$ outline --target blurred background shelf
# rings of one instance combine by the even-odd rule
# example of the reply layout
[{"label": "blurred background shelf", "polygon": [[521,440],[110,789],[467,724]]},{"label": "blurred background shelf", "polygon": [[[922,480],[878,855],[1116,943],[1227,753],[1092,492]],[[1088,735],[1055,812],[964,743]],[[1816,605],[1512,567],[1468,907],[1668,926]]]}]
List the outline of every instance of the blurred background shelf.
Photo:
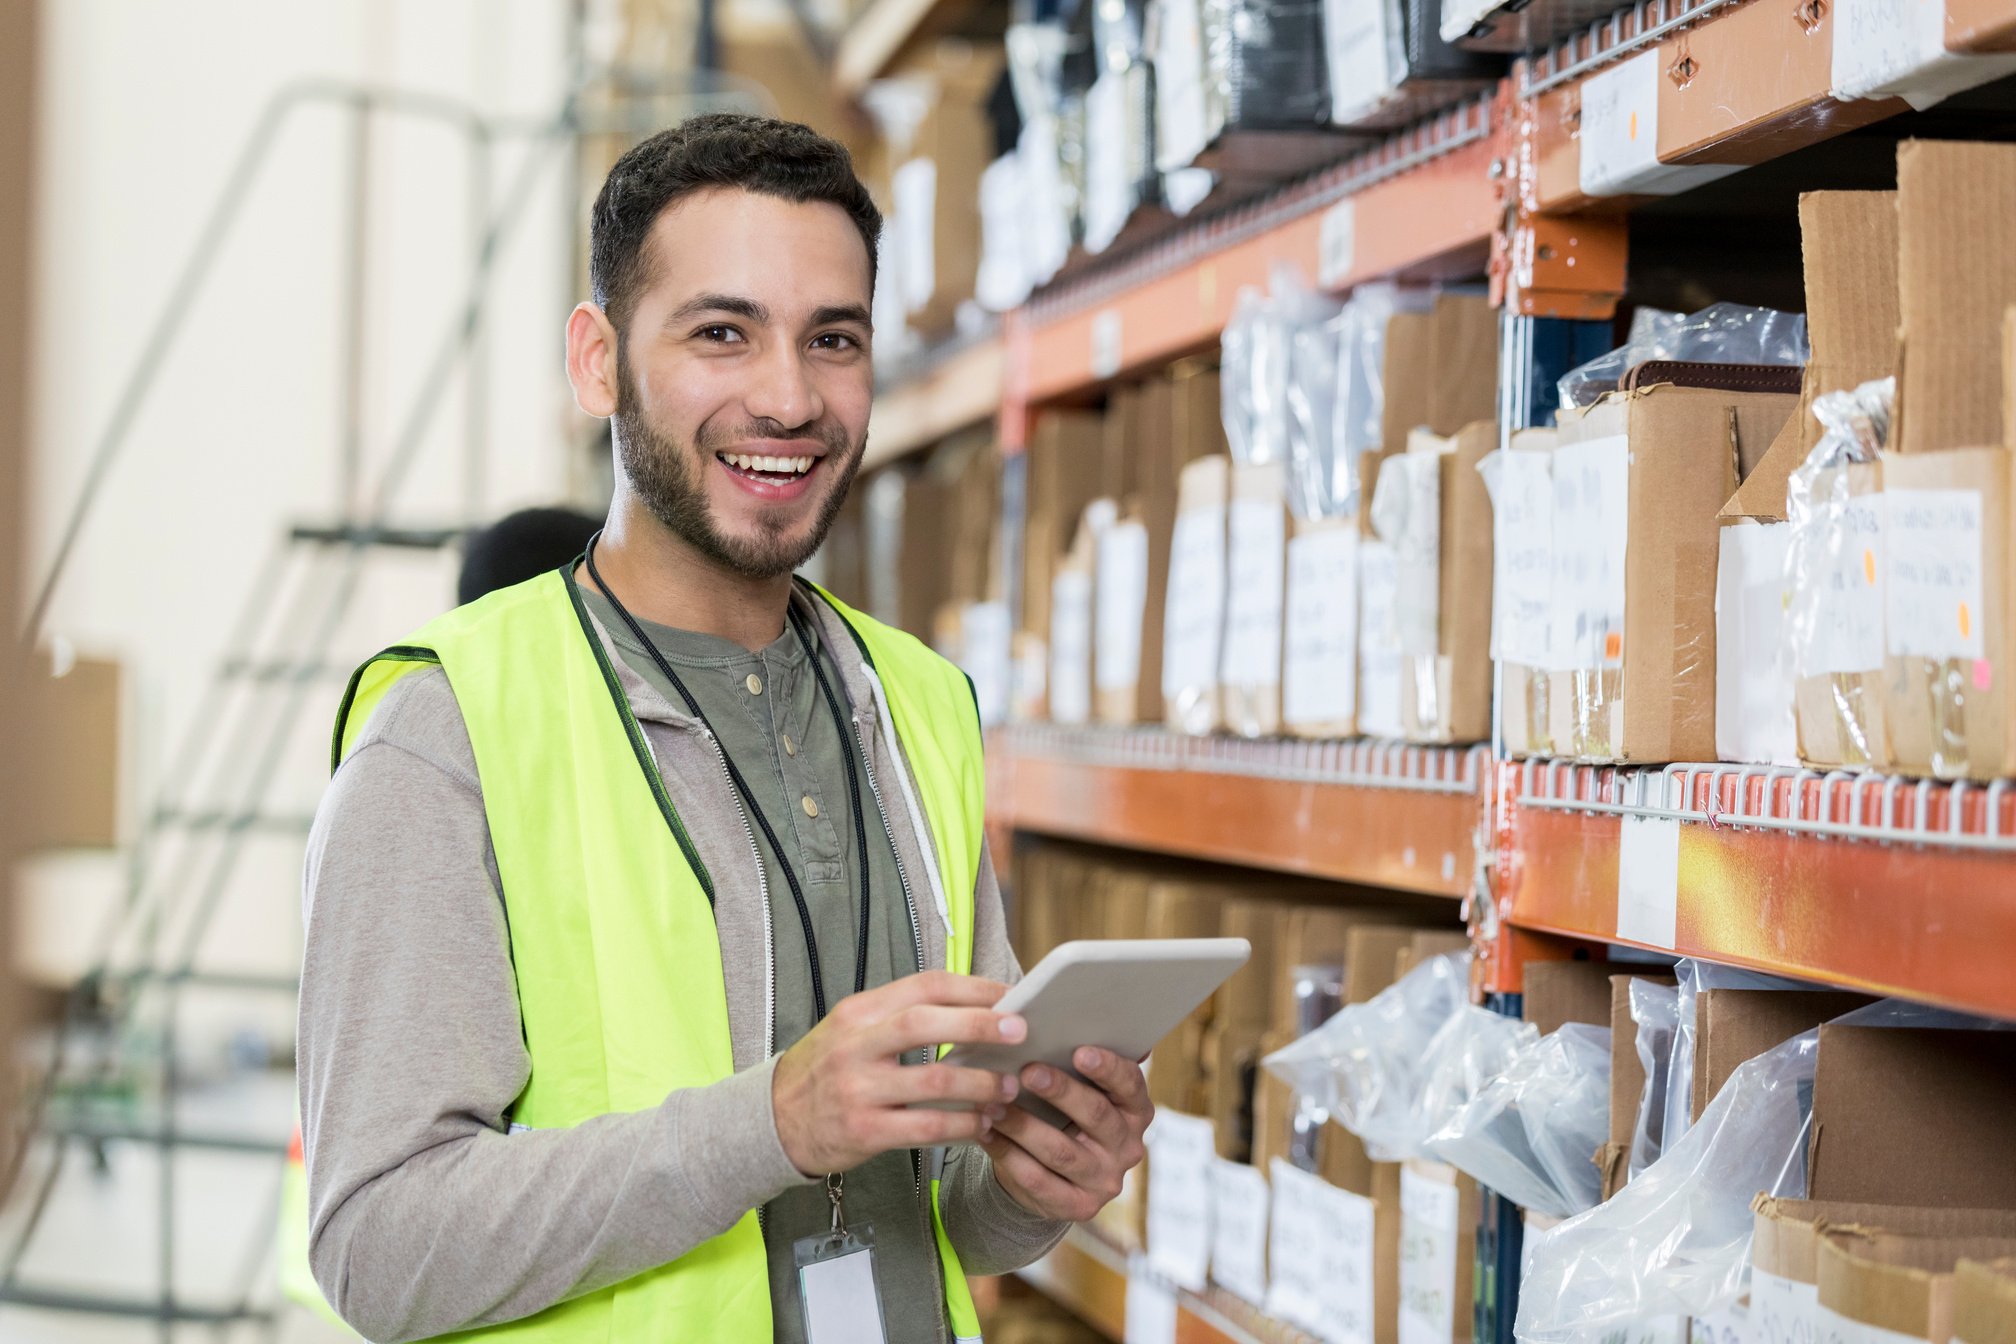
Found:
[{"label": "blurred background shelf", "polygon": [[[1129,1264],[1127,1254],[1086,1229],[1075,1227],[1051,1254],[1017,1275],[1114,1341],[1153,1337],[1128,1331]],[[1273,1320],[1223,1290],[1214,1288],[1204,1296],[1160,1285],[1157,1290],[1175,1297],[1173,1344],[1308,1344],[1313,1337]]]},{"label": "blurred background shelf", "polygon": [[1069,729],[1029,725],[1006,729],[995,740],[990,790],[1001,820],[1022,830],[1174,855],[1450,897],[1467,895],[1474,880],[1485,750],[1442,749],[1373,742],[1320,743],[1184,737],[1153,729]]},{"label": "blurred background shelf", "polygon": [[1000,412],[1003,374],[1003,345],[999,335],[989,335],[926,361],[878,392],[872,411],[872,433],[863,462],[863,469],[870,469],[932,445],[958,431],[989,420]]},{"label": "blurred background shelf", "polygon": [[1515,964],[1550,955],[1531,935],[1627,944],[1999,1016],[2016,1016],[2016,988],[2002,951],[2016,944],[2016,789],[1863,775],[1733,766],[1676,766],[1661,770],[1624,771],[1543,761],[1500,766],[1501,813],[1497,909],[1513,935],[1500,940],[1491,989],[1518,993]]}]

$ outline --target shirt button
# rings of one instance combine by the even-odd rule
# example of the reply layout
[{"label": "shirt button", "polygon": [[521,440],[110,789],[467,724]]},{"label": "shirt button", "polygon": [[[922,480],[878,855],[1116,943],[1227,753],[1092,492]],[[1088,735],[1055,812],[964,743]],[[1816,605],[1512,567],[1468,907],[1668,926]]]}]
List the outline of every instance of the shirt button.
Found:
[{"label": "shirt button", "polygon": [[795,756],[796,752],[796,748],[792,738],[787,734],[782,735],[782,744],[787,755],[790,756]]},{"label": "shirt button", "polygon": [[819,815],[819,807],[813,797],[808,794],[802,798],[802,808],[808,817],[815,818]]},{"label": "shirt button", "polygon": [[750,694],[755,695],[761,695],[763,688],[763,683],[757,674],[751,673],[746,677],[745,684]]}]

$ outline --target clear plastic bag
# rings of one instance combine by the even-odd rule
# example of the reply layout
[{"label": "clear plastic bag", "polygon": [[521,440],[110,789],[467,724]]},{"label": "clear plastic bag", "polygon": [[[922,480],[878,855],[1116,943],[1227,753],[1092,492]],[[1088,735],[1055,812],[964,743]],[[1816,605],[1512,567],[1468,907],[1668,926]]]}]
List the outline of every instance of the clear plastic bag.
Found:
[{"label": "clear plastic bag", "polygon": [[1419,1130],[1420,1103],[1426,1080],[1426,1060],[1441,1028],[1468,1000],[1468,955],[1459,953],[1429,959],[1367,1002],[1344,1007],[1323,1026],[1264,1059],[1262,1065],[1365,1141],[1368,1151],[1381,1160],[1402,1160],[1426,1136]]},{"label": "clear plastic bag", "polygon": [[1561,407],[1586,407],[1617,387],[1621,378],[1635,365],[1653,359],[1803,366],[1810,354],[1804,315],[1719,302],[1685,318],[1658,310],[1639,310],[1626,344],[1570,371],[1559,380],[1558,390]]},{"label": "clear plastic bag", "polygon": [[[1662,1315],[1704,1316],[1731,1307],[1747,1289],[1753,1199],[1761,1192],[1786,1199],[1805,1196],[1805,1160],[1819,1031],[1806,1032],[1739,1066],[1694,1127],[1669,1143],[1661,1157],[1613,1197],[1531,1241],[1514,1335],[1523,1344],[1576,1344],[1606,1330]],[[1887,999],[1836,1019],[1847,1026],[1984,1029],[2005,1025]]]},{"label": "clear plastic bag", "polygon": [[1628,1161],[1628,1175],[1634,1179],[1658,1158],[1664,1147],[1665,1103],[1667,1086],[1678,1021],[1678,988],[1645,979],[1633,979],[1630,984],[1630,1012],[1635,1028],[1635,1048],[1646,1078],[1638,1102]]},{"label": "clear plastic bag", "polygon": [[1895,393],[1894,377],[1815,397],[1813,411],[1823,427],[1822,438],[1788,480],[1786,578],[1790,600],[1786,649],[1798,704],[1801,755],[1822,764],[1868,769],[1883,762],[1880,677],[1884,663],[1883,596],[1876,556],[1881,554],[1880,454],[1887,441]]},{"label": "clear plastic bag", "polygon": [[1661,1127],[1663,1148],[1668,1148],[1690,1128],[1694,1062],[1697,1033],[1697,1003],[1700,992],[1713,989],[1796,990],[1811,988],[1807,983],[1752,971],[1684,958],[1674,966],[1677,980],[1674,1037],[1664,1093],[1665,1112]]},{"label": "clear plastic bag", "polygon": [[1250,286],[1239,291],[1231,319],[1221,338],[1221,396],[1228,443],[1234,462],[1245,467],[1287,462],[1291,420],[1289,405],[1291,358],[1294,332],[1319,327],[1337,316],[1338,304],[1314,291],[1293,264],[1278,264],[1272,269],[1268,294]]},{"label": "clear plastic bag", "polygon": [[1290,512],[1299,520],[1318,521],[1337,516],[1334,481],[1336,403],[1338,396],[1338,346],[1343,320],[1341,314],[1321,323],[1298,326],[1290,335],[1288,399],[1288,487]]},{"label": "clear plastic bag", "polygon": [[1419,1060],[1420,1088],[1414,1108],[1412,1128],[1384,1156],[1368,1147],[1374,1158],[1395,1161],[1424,1154],[1429,1138],[1443,1129],[1498,1077],[1505,1073],[1519,1053],[1538,1042],[1536,1027],[1463,1001],[1436,1032]]},{"label": "clear plastic bag", "polygon": [[1425,1154],[1454,1166],[1524,1208],[1557,1217],[1571,1216],[1595,1205],[1601,1194],[1599,1174],[1591,1158],[1606,1138],[1610,1079],[1610,1029],[1571,1023],[1550,1035],[1529,1041],[1516,1050],[1503,1069],[1437,1128],[1424,1145]]},{"label": "clear plastic bag", "polygon": [[1376,282],[1356,288],[1338,316],[1337,370],[1330,491],[1336,516],[1354,517],[1359,509],[1361,460],[1364,454],[1383,450],[1385,342],[1388,324],[1396,313],[1429,311],[1435,293],[1426,289],[1402,289],[1388,282]]}]

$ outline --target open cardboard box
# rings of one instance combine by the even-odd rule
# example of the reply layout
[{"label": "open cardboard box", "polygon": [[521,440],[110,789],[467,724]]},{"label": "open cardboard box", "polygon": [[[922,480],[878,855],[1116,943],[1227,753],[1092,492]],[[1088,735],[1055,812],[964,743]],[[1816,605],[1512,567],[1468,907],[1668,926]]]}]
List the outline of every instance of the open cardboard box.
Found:
[{"label": "open cardboard box", "polygon": [[1438,528],[1433,586],[1437,597],[1434,652],[1402,657],[1402,723],[1406,740],[1425,743],[1475,742],[1489,738],[1491,693],[1489,651],[1491,623],[1493,542],[1491,501],[1476,466],[1498,446],[1497,426],[1488,420],[1466,425],[1451,436],[1416,434],[1410,442],[1409,453],[1431,454],[1437,461]]},{"label": "open cardboard box", "polygon": [[1710,1102],[1740,1065],[1792,1038],[1870,1003],[1870,997],[1846,991],[1725,989],[1702,990],[1696,1001],[1696,1045],[1689,1106],[1692,1119],[1698,1122]]},{"label": "open cardboard box", "polygon": [[1814,1199],[1903,1204],[1944,1204],[2016,1208],[2016,1068],[2016,1032],[1855,1027],[1830,1024],[1820,1027],[1807,1162],[1807,1189]]},{"label": "open cardboard box", "polygon": [[1966,1344],[2016,1344],[2016,1257],[1992,1260],[1962,1259],[1956,1266],[1953,1288],[1953,1338]]},{"label": "open cardboard box", "polygon": [[1852,1226],[1829,1226],[1823,1231],[1818,1258],[1818,1300],[1821,1311],[1855,1327],[1873,1344],[1896,1337],[1945,1344],[1954,1337],[1954,1273],[1961,1259],[1984,1260],[2016,1254],[2016,1237],[1926,1236]]}]

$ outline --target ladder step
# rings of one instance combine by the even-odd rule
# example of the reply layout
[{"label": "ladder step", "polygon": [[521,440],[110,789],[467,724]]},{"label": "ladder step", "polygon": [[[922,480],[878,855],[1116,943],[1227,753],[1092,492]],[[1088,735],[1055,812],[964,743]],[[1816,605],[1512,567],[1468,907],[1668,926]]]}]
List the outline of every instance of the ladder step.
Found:
[{"label": "ladder step", "polygon": [[269,1307],[194,1304],[172,1296],[119,1291],[96,1291],[43,1286],[18,1281],[0,1286],[0,1303],[35,1309],[181,1323],[221,1325],[250,1322],[266,1323],[272,1320],[275,1312]]},{"label": "ladder step", "polygon": [[305,835],[312,828],[313,814],[279,814],[254,811],[231,812],[219,811],[186,811],[181,809],[165,808],[156,810],[153,817],[154,828],[200,832],[221,830],[239,832],[254,831]]},{"label": "ladder step", "polygon": [[225,679],[264,683],[281,681],[346,680],[354,670],[354,665],[329,662],[302,663],[291,659],[263,660],[232,658],[219,665],[219,676]]},{"label": "ladder step", "polygon": [[193,970],[175,971],[144,967],[104,972],[97,977],[101,981],[127,984],[160,983],[201,988],[284,994],[296,993],[299,989],[299,977],[293,974]]},{"label": "ladder step", "polygon": [[469,529],[461,527],[431,528],[391,527],[356,524],[321,524],[299,523],[290,528],[289,539],[297,544],[342,545],[356,547],[376,547],[433,551],[443,549],[461,539]]}]

